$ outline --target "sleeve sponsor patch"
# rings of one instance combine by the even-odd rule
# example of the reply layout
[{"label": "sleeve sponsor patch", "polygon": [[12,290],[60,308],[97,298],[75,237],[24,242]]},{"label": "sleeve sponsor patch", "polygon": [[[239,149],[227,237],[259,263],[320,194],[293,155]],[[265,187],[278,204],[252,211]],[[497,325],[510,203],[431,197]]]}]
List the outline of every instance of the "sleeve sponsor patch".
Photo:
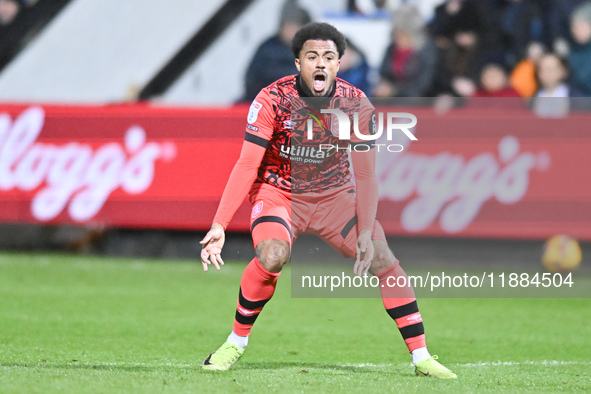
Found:
[{"label": "sleeve sponsor patch", "polygon": [[257,131],[259,130],[258,127],[254,126],[250,124],[247,124],[246,127],[251,130],[256,132]]},{"label": "sleeve sponsor patch", "polygon": [[255,100],[254,100],[251,105],[249,111],[247,121],[251,124],[257,121],[258,115],[259,112],[263,105]]}]

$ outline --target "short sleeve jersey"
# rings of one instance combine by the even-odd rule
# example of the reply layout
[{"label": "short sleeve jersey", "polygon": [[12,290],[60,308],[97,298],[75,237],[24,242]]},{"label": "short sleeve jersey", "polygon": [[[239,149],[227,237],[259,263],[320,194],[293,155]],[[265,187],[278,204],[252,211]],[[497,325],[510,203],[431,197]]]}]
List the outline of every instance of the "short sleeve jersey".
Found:
[{"label": "short sleeve jersey", "polygon": [[[250,107],[247,120],[245,140],[267,148],[254,183],[266,183],[283,190],[295,193],[318,192],[352,183],[352,177],[349,167],[349,151],[359,145],[364,145],[361,150],[371,149],[374,143],[366,138],[359,138],[358,134],[368,135],[373,133],[374,108],[361,90],[343,80],[337,78],[334,84],[332,97],[320,98],[324,104],[318,104],[318,98],[307,99],[299,86],[299,76],[293,75],[281,79],[261,90]],[[322,109],[337,108],[346,114],[350,120],[349,138],[340,138],[337,115],[329,113],[320,113]],[[358,133],[353,129],[356,123]]]}]

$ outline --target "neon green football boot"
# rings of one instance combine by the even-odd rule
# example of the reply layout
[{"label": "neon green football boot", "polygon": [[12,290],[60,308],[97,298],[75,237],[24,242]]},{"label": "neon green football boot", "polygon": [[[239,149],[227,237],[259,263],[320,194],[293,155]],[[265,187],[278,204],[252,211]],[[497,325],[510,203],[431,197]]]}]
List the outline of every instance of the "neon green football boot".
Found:
[{"label": "neon green football boot", "polygon": [[241,357],[244,352],[244,349],[239,349],[236,345],[226,341],[219,349],[212,353],[207,357],[203,363],[203,369],[208,370],[212,370],[223,371],[227,370]]},{"label": "neon green football boot", "polygon": [[446,379],[456,379],[457,375],[453,372],[441,364],[437,360],[438,356],[434,355],[434,356],[420,362],[415,365],[415,375],[420,376],[437,378]]}]

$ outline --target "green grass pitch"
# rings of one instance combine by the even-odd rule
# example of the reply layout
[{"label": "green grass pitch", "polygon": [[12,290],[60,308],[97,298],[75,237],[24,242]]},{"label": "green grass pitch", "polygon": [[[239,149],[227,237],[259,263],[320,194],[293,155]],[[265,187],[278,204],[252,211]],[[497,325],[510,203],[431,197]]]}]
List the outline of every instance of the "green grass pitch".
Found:
[{"label": "green grass pitch", "polygon": [[591,390],[591,302],[587,299],[423,299],[419,301],[425,323],[430,350],[459,375],[457,381],[441,381],[415,377],[402,339],[378,299],[291,299],[288,269],[282,274],[275,296],[262,313],[255,326],[245,356],[228,372],[207,372],[200,369],[202,360],[223,342],[231,329],[239,281],[244,264],[230,262],[219,272],[202,272],[199,262],[121,259],[48,254],[33,255],[2,253],[0,257],[0,393],[101,392],[329,392],[547,392]]}]

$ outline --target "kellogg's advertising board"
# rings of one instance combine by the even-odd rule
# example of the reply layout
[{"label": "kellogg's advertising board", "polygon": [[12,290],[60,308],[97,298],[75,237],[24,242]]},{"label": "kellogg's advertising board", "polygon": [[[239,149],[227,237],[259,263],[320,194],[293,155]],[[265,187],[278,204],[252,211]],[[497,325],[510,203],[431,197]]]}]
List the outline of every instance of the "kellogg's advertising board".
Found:
[{"label": "kellogg's advertising board", "polygon": [[[0,105],[0,222],[11,223],[97,225],[111,227],[154,228],[203,230],[209,228],[218,202],[243,142],[248,107],[217,109],[157,108],[142,105],[90,107],[74,106]],[[484,106],[468,107],[439,114],[430,108],[403,108],[419,120],[412,131],[418,140],[412,141],[402,133],[396,139],[376,140],[377,160],[376,172],[380,187],[378,218],[390,235],[446,236],[512,238],[544,238],[559,232],[591,241],[591,184],[588,173],[591,168],[591,113],[574,113],[562,118],[538,117],[522,106],[499,108]],[[229,229],[248,231],[249,207],[244,203]]]}]

